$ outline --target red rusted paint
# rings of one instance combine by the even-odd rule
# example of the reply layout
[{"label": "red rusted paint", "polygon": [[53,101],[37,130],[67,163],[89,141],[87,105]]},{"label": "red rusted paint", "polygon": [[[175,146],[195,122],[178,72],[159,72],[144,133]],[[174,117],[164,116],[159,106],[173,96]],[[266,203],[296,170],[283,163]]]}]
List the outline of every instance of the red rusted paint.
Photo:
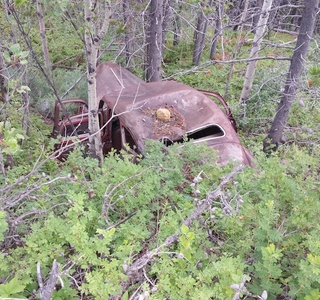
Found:
[{"label": "red rusted paint", "polygon": [[[236,126],[235,121],[229,108],[222,96],[216,93],[207,91],[199,91],[184,84],[173,81],[167,81],[146,83],[127,70],[115,64],[107,62],[100,64],[97,68],[97,97],[101,130],[101,136],[105,155],[114,147],[118,151],[125,148],[124,144],[129,144],[130,148],[125,149],[135,155],[143,153],[146,140],[159,140],[169,143],[182,141],[184,134],[194,139],[194,143],[205,142],[210,146],[218,150],[218,163],[224,165],[231,160],[248,165],[252,165],[252,154],[241,144],[236,132]],[[86,111],[87,107],[83,100],[79,99],[62,100],[64,104],[77,103],[81,111],[69,116],[74,126],[81,129],[78,133],[80,139],[88,138],[89,133],[82,129],[88,124]],[[54,138],[59,134],[64,136],[64,141],[57,147],[61,148],[64,144],[70,144],[70,138],[64,129],[69,126],[67,119],[60,120],[60,108],[56,103],[54,125]],[[158,108],[167,108],[173,112],[173,119],[166,123],[156,119],[155,113]],[[224,112],[209,96],[219,100],[224,108]]]}]

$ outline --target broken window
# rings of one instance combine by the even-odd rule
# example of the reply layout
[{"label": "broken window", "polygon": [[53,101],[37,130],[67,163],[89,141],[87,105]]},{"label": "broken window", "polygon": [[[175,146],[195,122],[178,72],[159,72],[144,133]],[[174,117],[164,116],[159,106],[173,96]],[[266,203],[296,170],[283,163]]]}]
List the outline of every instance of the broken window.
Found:
[{"label": "broken window", "polygon": [[203,127],[198,128],[194,130],[187,132],[187,136],[188,140],[193,139],[195,140],[205,138],[209,139],[212,138],[220,137],[225,135],[224,131],[223,130],[220,126],[215,124],[211,124],[211,125]]},{"label": "broken window", "polygon": [[[136,149],[136,145],[133,138],[131,134],[127,129],[128,128],[126,128],[122,126],[124,137],[124,145],[128,145],[130,149],[134,151],[135,153]],[[132,152],[131,150],[130,152]]]},{"label": "broken window", "polygon": [[174,143],[182,143],[185,141],[202,139],[202,141],[220,137],[224,136],[225,134],[224,130],[218,125],[214,124],[209,124],[211,125],[201,127],[190,131],[186,132],[185,136],[180,139],[176,140],[172,140],[168,137],[163,137],[159,140],[162,142],[167,146],[169,146],[173,144]]}]

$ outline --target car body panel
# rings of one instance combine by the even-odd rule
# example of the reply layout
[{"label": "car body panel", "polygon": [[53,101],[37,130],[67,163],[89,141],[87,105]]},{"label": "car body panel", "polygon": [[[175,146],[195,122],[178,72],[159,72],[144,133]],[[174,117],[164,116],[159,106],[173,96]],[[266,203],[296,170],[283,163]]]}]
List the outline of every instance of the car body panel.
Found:
[{"label": "car body panel", "polygon": [[[149,140],[177,142],[181,142],[186,136],[194,139],[194,143],[205,142],[210,146],[217,149],[219,158],[217,162],[223,165],[231,160],[248,165],[252,165],[252,155],[240,142],[235,129],[235,122],[230,110],[222,97],[217,93],[206,91],[200,91],[181,83],[174,81],[151,82],[147,83],[125,69],[115,64],[106,62],[101,64],[97,67],[97,97],[100,116],[101,136],[104,147],[104,154],[108,153],[112,148],[119,150],[124,148],[128,150],[123,144],[129,143],[129,151],[136,154],[143,153],[146,141]],[[157,118],[156,113],[159,108],[165,108],[171,112],[170,121],[162,121]],[[78,127],[81,122],[87,122],[86,113],[80,112],[71,117],[71,122]],[[60,127],[70,123],[67,119],[57,121],[56,110],[55,113],[55,125],[54,133],[64,134]],[[79,110],[85,111],[85,107],[81,99],[72,99],[80,106]],[[212,100],[210,96],[219,100],[222,104],[225,112]],[[80,134],[85,133],[81,130]]]}]

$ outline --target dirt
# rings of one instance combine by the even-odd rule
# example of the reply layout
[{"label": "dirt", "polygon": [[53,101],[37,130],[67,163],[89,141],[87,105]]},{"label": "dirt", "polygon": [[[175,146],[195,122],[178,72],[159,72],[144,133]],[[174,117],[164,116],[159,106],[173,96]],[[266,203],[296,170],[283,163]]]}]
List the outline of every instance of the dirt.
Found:
[{"label": "dirt", "polygon": [[172,106],[168,107],[164,107],[167,109],[170,111],[170,119],[169,121],[165,121],[161,120],[156,117],[156,112],[159,108],[163,108],[163,107],[159,107],[152,109],[145,109],[141,112],[153,119],[152,130],[153,128],[153,134],[156,136],[175,136],[177,133],[177,129],[181,129],[181,131],[185,131],[185,121],[183,116]]}]

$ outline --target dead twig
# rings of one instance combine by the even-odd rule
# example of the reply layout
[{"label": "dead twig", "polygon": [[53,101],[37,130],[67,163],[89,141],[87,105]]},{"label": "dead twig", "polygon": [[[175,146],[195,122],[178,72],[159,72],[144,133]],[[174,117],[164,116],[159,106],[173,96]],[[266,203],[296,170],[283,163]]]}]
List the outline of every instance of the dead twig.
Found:
[{"label": "dead twig", "polygon": [[144,173],[154,167],[152,166],[145,169],[140,172],[129,177],[124,180],[116,185],[110,190],[108,189],[110,189],[112,185],[110,184],[107,188],[104,195],[104,201],[102,207],[101,213],[104,218],[105,218],[106,222],[108,222],[108,212],[110,208],[109,206],[113,204],[110,203],[110,199],[111,197],[118,188],[123,185],[127,182],[134,178],[139,177]]},{"label": "dead twig", "polygon": [[[119,295],[111,297],[110,299],[115,300],[121,299],[121,297],[130,285],[131,281],[134,281],[138,278],[144,278],[141,273],[146,265],[151,262],[154,257],[162,253],[164,248],[168,248],[178,241],[180,233],[176,233],[168,237],[167,237],[163,244],[156,248],[148,251],[138,259],[130,266],[126,266],[125,271],[126,275],[128,276],[129,280],[121,284],[123,288],[122,293]],[[234,176],[242,170],[245,167],[241,165],[234,168],[233,171],[224,177],[219,185],[215,190],[208,193],[205,199],[201,200],[197,206],[195,206],[195,211],[188,218],[183,221],[183,224],[190,227],[195,220],[199,219],[200,216],[209,209],[214,201],[219,197],[220,197],[225,186],[232,180]],[[196,177],[200,177],[196,180],[201,180],[200,174]]]},{"label": "dead twig", "polygon": [[42,300],[50,300],[51,298],[52,293],[55,288],[56,283],[59,278],[59,263],[57,263],[55,259],[53,262],[52,268],[50,272],[50,275],[45,285],[44,285],[41,273],[41,269],[40,262],[37,263],[37,277],[39,286],[40,298]]}]

